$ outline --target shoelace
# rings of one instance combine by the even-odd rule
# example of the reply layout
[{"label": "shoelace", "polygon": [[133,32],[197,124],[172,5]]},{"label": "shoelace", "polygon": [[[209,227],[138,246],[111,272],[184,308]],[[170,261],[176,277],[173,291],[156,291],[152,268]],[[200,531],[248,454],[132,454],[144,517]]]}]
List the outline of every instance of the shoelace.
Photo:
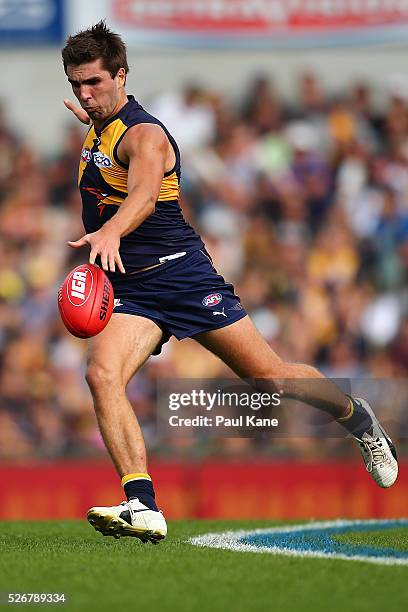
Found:
[{"label": "shoelace", "polygon": [[133,520],[134,514],[133,510],[129,501],[124,501],[119,505],[127,507],[128,511],[129,509],[130,517],[130,522],[133,526]]},{"label": "shoelace", "polygon": [[372,438],[368,439],[359,439],[360,445],[363,449],[369,456],[369,460],[366,464],[366,468],[368,472],[372,472],[374,467],[379,464],[387,461],[387,457],[382,445],[380,438]]},{"label": "shoelace", "polygon": [[[133,510],[131,506],[130,501],[124,501],[119,504],[122,506],[126,506],[129,510],[130,515],[132,523],[133,524],[134,511]],[[159,513],[163,515],[163,511],[162,510],[158,510]]]}]

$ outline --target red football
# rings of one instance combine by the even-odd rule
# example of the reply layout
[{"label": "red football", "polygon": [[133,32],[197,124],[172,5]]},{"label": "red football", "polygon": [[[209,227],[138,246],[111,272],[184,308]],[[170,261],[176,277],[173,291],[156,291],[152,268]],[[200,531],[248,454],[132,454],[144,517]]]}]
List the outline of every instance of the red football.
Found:
[{"label": "red football", "polygon": [[65,279],[58,292],[58,305],[61,317],[67,329],[76,337],[85,338],[91,337],[102,331],[109,321],[113,310],[114,297],[112,284],[102,269],[92,264],[83,264],[72,270]]}]

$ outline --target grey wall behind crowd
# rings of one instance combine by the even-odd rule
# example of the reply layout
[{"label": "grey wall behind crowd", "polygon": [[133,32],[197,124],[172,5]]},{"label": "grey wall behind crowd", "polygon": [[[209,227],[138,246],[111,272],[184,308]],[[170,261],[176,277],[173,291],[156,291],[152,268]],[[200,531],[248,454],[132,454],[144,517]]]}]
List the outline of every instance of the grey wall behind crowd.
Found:
[{"label": "grey wall behind crowd", "polygon": [[[397,74],[408,78],[408,48],[386,45],[372,47],[340,49],[320,49],[304,51],[280,51],[258,52],[171,50],[158,51],[144,50],[129,52],[130,73],[128,81],[128,90],[144,103],[148,105],[149,98],[162,91],[175,89],[192,80],[211,87],[230,96],[239,95],[254,75],[261,72],[269,74],[283,95],[288,97],[292,94],[297,75],[305,69],[311,69],[321,76],[328,91],[333,94],[354,80],[365,79],[374,85],[377,104],[381,105],[386,95],[390,77]],[[0,62],[3,77],[0,83],[0,99],[6,106],[6,111],[11,123],[23,138],[34,143],[36,148],[43,153],[51,153],[59,148],[59,141],[70,118],[62,102],[63,98],[72,95],[62,69],[59,48],[50,50],[26,49],[10,51],[0,50]]]}]

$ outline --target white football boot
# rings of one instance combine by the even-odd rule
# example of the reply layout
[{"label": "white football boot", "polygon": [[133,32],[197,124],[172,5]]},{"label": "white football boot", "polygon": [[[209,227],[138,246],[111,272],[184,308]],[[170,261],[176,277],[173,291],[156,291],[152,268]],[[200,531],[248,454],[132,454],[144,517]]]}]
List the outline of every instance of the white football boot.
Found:
[{"label": "white football boot", "polygon": [[360,447],[360,451],[364,461],[367,470],[378,485],[383,488],[387,488],[393,485],[397,478],[398,474],[398,467],[396,451],[392,441],[378,421],[375,415],[367,401],[361,398],[353,398],[355,402],[359,403],[368,413],[372,420],[372,424],[364,433],[361,438],[354,436]]},{"label": "white football boot", "polygon": [[149,541],[153,544],[158,544],[160,540],[165,539],[167,532],[167,525],[164,517],[161,511],[153,511],[140,502],[136,497],[127,502],[122,502],[119,506],[103,507],[94,507],[89,510],[87,514],[87,519],[92,526],[106,536],[110,535],[116,538],[123,536],[130,536],[138,538],[144,543]]}]

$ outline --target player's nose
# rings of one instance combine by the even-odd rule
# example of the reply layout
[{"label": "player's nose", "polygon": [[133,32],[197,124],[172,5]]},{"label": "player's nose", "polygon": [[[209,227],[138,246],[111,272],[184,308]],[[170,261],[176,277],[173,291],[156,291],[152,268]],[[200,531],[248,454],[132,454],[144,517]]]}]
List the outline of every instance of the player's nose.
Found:
[{"label": "player's nose", "polygon": [[81,85],[80,87],[79,98],[81,102],[86,102],[90,100],[92,96],[91,93],[89,86],[85,85]]}]

